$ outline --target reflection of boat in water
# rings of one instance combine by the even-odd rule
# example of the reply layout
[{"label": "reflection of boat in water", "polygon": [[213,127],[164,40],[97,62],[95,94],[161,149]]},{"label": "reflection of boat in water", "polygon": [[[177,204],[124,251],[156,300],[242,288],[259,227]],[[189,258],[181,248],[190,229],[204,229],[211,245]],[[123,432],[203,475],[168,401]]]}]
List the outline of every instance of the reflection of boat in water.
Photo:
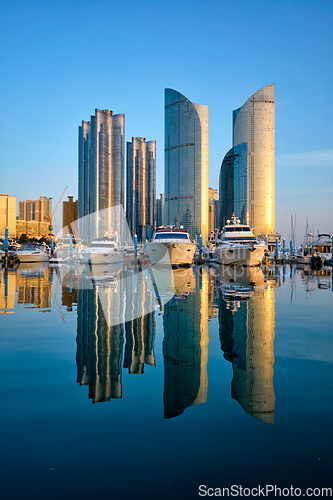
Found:
[{"label": "reflection of boat in water", "polygon": [[195,278],[192,267],[189,268],[173,269],[172,272],[174,283],[175,294],[185,294],[189,293],[194,290],[196,286],[195,282]]},{"label": "reflection of boat in water", "polygon": [[16,253],[16,255],[20,262],[49,262],[49,256],[47,251],[46,246],[36,242],[31,242],[26,244],[23,244],[20,248]]},{"label": "reflection of boat in water", "polygon": [[21,262],[18,267],[17,270],[17,274],[19,274],[28,277],[33,277],[45,275],[45,271],[47,270],[49,266],[48,262]]},{"label": "reflection of boat in water", "polygon": [[116,278],[119,274],[122,269],[122,262],[117,262],[119,263],[97,265],[95,264],[85,268],[83,275],[85,278],[94,281],[94,283],[103,283],[105,284],[114,282]]},{"label": "reflection of boat in water", "polygon": [[222,287],[222,294],[223,298],[227,301],[231,300],[232,301],[249,300],[250,297],[254,295],[254,291],[252,287],[248,287],[240,285],[226,284],[225,283]]},{"label": "reflection of boat in water", "polygon": [[265,251],[267,248],[263,242],[259,242],[254,235],[248,225],[240,224],[240,220],[233,216],[231,221],[227,221],[227,225],[224,226],[221,233],[217,235],[215,243],[215,256],[216,260],[219,264],[228,265],[259,266],[262,262]]},{"label": "reflection of boat in water", "polygon": [[215,268],[216,285],[218,287],[224,284],[235,284],[246,287],[251,286],[262,287],[266,287],[266,281],[264,273],[260,267],[252,267],[240,266],[234,267],[224,266],[220,266]]},{"label": "reflection of boat in water", "polygon": [[195,243],[191,242],[190,237],[186,229],[182,228],[158,228],[154,234],[153,239],[147,246],[149,257],[152,264],[165,263],[165,264],[190,266],[193,260],[195,249]]},{"label": "reflection of boat in water", "polygon": [[126,244],[123,247],[123,259],[125,264],[128,263],[132,263],[137,261],[137,253],[135,250],[134,245]]}]

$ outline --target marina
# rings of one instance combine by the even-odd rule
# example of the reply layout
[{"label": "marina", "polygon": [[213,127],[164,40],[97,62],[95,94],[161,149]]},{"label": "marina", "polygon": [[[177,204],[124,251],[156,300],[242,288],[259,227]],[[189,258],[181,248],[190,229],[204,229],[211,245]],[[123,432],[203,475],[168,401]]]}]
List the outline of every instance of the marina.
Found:
[{"label": "marina", "polygon": [[[254,267],[206,265],[177,268],[164,275],[149,264],[145,267],[121,263],[110,265],[61,265],[39,262],[0,267],[0,311],[2,319],[0,338],[0,357],[2,373],[1,399],[5,402],[0,420],[7,433],[3,434],[1,467],[5,478],[1,489],[6,499],[17,473],[22,479],[15,487],[18,497],[28,490],[33,491],[36,498],[60,498],[65,479],[68,492],[76,498],[93,498],[97,481],[100,496],[108,495],[112,484],[112,494],[125,499],[144,491],[144,498],[171,498],[177,485],[177,498],[195,498],[201,484],[235,485],[239,467],[245,472],[241,484],[251,487],[263,482],[284,486],[289,483],[299,487],[326,486],[331,467],[330,435],[332,407],[333,352],[332,310],[333,286],[331,266],[313,270],[311,266],[275,265]],[[140,450],[140,461],[130,456],[134,448]],[[267,461],[267,449],[274,450]],[[255,459],[248,462],[249,453]],[[162,483],[164,492],[158,493]]]}]

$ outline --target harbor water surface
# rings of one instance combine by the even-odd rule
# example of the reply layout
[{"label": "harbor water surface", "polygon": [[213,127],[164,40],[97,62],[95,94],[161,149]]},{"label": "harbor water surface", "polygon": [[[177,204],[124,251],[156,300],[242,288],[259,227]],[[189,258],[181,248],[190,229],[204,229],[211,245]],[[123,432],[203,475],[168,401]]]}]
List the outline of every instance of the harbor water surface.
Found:
[{"label": "harbor water surface", "polygon": [[119,279],[118,271],[102,270],[82,285],[82,270],[39,264],[25,264],[12,269],[0,268],[1,476],[1,499],[89,499],[93,498],[184,499],[199,498],[199,485],[212,488],[249,487],[275,485],[281,488],[313,488],[332,487],[333,345],[333,298],[332,267],[316,271],[288,266],[255,269],[242,275],[221,267],[201,267],[174,270],[172,274],[173,288],[160,290],[149,285],[150,269],[128,275],[127,280]]}]

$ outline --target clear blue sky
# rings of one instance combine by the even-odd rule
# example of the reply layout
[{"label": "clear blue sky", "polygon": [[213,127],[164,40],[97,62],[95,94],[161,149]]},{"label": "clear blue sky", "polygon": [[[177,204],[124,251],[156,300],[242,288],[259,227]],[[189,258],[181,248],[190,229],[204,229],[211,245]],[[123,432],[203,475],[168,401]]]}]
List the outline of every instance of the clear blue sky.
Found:
[{"label": "clear blue sky", "polygon": [[[232,110],[238,108],[258,89],[270,83],[276,83],[276,227],[288,240],[290,236],[290,214],[297,214],[298,235],[303,236],[306,216],[317,231],[333,231],[333,2],[329,0],[228,1],[216,0],[126,1],[59,0],[55,1],[1,1],[0,20],[1,55],[0,60],[0,90],[2,114],[0,124],[0,192],[16,196],[18,200],[35,199],[42,195],[53,197],[54,207],[65,187],[69,186],[66,195],[77,195],[77,144],[78,126],[99,108],[111,109],[115,113],[125,113],[125,135],[128,142],[133,135],[157,140],[157,195],[164,190],[164,88],[169,87],[179,91],[195,103],[209,105],[210,123],[210,186],[217,188],[220,165],[231,144]],[[58,210],[57,225],[60,230],[61,205]]]}]

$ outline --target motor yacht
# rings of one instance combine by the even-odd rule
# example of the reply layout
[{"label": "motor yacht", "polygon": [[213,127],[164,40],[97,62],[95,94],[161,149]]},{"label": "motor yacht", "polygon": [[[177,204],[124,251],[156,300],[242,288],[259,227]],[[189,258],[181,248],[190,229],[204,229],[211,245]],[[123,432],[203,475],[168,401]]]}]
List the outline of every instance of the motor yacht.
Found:
[{"label": "motor yacht", "polygon": [[267,247],[264,242],[258,241],[252,232],[249,226],[240,223],[240,220],[233,215],[232,219],[227,221],[227,224],[223,227],[222,232],[218,234],[215,243],[215,259],[218,264],[228,265],[256,266],[261,265]]},{"label": "motor yacht", "polygon": [[28,242],[30,243],[22,244],[21,247],[17,250],[16,255],[20,262],[49,262],[49,256],[48,251],[45,245],[37,242]]},{"label": "motor yacht", "polygon": [[76,262],[82,260],[82,251],[84,248],[80,239],[76,238],[71,238],[70,233],[62,236],[57,240],[54,254],[50,261],[52,263],[64,264],[75,261]]},{"label": "motor yacht", "polygon": [[158,228],[154,234],[151,242],[147,246],[148,254],[152,264],[171,264],[173,266],[179,265],[180,266],[190,266],[192,262],[195,251],[195,243],[191,241],[190,237],[186,229],[181,226],[180,228],[168,227],[169,228],[163,227]]},{"label": "motor yacht", "polygon": [[86,247],[86,249],[82,250],[82,255],[86,261],[90,264],[112,264],[120,262],[123,262],[123,253],[119,245],[119,241],[117,233],[112,235],[106,235],[101,238],[97,238],[91,242],[89,246]]}]

